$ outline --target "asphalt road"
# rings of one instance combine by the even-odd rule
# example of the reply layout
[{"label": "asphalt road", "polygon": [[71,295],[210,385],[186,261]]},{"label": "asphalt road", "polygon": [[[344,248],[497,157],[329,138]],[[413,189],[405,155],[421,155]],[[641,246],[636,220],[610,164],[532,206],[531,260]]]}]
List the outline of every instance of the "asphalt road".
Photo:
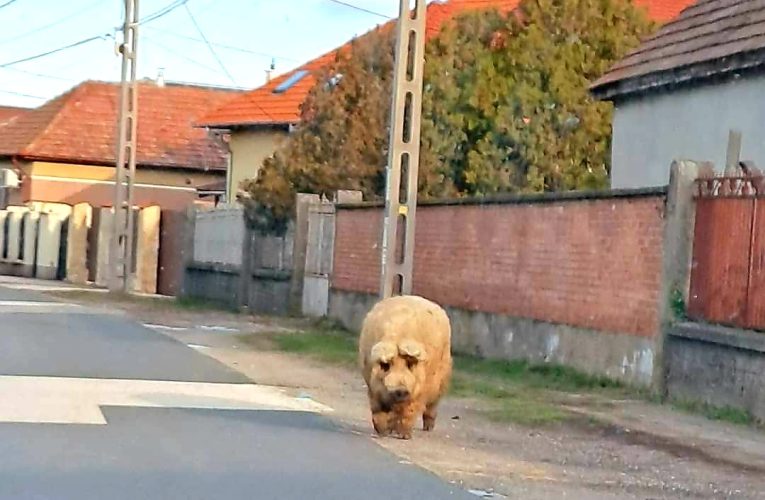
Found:
[{"label": "asphalt road", "polygon": [[[44,393],[48,383],[62,381],[76,393],[82,380],[101,379],[124,381],[175,381],[191,391],[202,381],[236,389],[249,382],[241,375],[183,345],[117,315],[106,315],[51,301],[38,294],[0,287],[0,500],[45,499],[361,499],[365,500],[475,498],[425,471],[404,463],[373,443],[369,437],[345,433],[323,415],[307,411],[277,409],[237,410],[193,407],[177,408],[171,403],[150,407],[124,405],[99,407],[106,425],[19,421],[17,416],[47,405],[58,395]],[[31,391],[28,398],[8,393],[20,384],[43,389]],[[129,395],[141,405],[150,399],[133,394]]]}]

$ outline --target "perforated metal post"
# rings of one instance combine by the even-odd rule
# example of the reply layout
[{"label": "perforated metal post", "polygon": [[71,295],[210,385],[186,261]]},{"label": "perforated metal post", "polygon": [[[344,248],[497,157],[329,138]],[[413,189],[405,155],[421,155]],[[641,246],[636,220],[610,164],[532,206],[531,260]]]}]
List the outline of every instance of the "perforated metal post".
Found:
[{"label": "perforated metal post", "polygon": [[125,12],[123,30],[123,41],[120,47],[122,58],[122,68],[117,129],[117,143],[115,171],[115,189],[113,231],[110,252],[110,272],[109,287],[111,291],[131,291],[133,268],[133,236],[134,218],[132,210],[133,204],[133,190],[136,167],[136,142],[138,101],[136,75],[138,28],[138,0],[124,0]]},{"label": "perforated metal post", "polygon": [[380,296],[384,298],[399,294],[410,294],[412,289],[415,217],[417,198],[421,112],[426,22],[426,0],[416,0],[413,8],[410,0],[400,0],[400,6],[395,53],[395,61],[387,173],[385,210],[381,248],[382,272]]}]

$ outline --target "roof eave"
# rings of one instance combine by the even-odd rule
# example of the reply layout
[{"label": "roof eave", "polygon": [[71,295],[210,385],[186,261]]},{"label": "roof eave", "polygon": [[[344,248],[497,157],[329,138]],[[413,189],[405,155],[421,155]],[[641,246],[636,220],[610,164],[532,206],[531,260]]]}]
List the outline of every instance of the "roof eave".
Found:
[{"label": "roof eave", "polygon": [[[21,153],[20,154],[8,155],[21,160],[34,162],[35,161],[57,163],[86,165],[91,166],[114,167],[115,163],[114,160],[75,158],[58,157],[50,155],[36,155]],[[190,165],[166,162],[164,163],[156,162],[137,162],[136,168],[145,168],[166,169],[192,171],[196,171],[225,172],[227,168],[225,165],[220,166],[200,165]],[[0,157],[4,156],[0,153]]]},{"label": "roof eave", "polygon": [[299,120],[288,121],[286,120],[273,120],[275,121],[261,122],[227,122],[217,123],[215,122],[194,124],[194,126],[198,128],[205,128],[213,130],[219,130],[230,131],[240,129],[255,128],[278,127],[287,127],[298,124]]},{"label": "roof eave", "polygon": [[590,88],[590,92],[596,99],[606,101],[618,100],[659,90],[664,88],[693,83],[731,75],[739,72],[750,71],[765,66],[765,49],[758,49],[721,58],[669,69],[664,71],[648,73],[621,79],[603,81],[607,75],[594,83]]}]

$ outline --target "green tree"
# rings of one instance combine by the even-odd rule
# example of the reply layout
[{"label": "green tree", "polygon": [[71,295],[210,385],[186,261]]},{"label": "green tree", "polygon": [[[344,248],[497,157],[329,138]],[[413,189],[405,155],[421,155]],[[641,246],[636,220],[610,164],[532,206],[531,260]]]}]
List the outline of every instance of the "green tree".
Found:
[{"label": "green tree", "polygon": [[334,63],[317,75],[317,82],[301,108],[301,124],[284,145],[270,158],[265,161],[258,178],[246,181],[242,186],[260,224],[265,224],[268,218],[281,219],[288,216],[297,192],[315,193],[330,196],[338,189],[353,189],[362,191],[367,198],[372,197],[383,190],[385,181],[384,172],[387,148],[387,125],[391,94],[394,53],[392,33],[379,29],[351,42],[348,50],[339,51]]},{"label": "green tree", "polygon": [[[492,10],[470,12],[449,23],[427,44],[419,187],[420,196],[484,195],[501,192],[531,192],[603,188],[607,183],[609,167],[611,105],[592,100],[587,86],[655,27],[630,0],[523,0],[517,10],[507,16]],[[281,149],[265,163],[258,178],[243,185],[254,214],[267,220],[287,217],[297,191],[331,195],[336,189],[359,189],[368,200],[381,196],[384,189],[393,65],[393,30],[384,27],[355,40],[347,51],[340,52],[334,64],[321,74],[302,109],[302,124]]]},{"label": "green tree", "polygon": [[517,11],[505,17],[495,12],[470,13],[444,29],[429,46],[426,74],[423,133],[424,161],[446,165],[459,191],[473,196],[510,191],[530,192],[604,188],[607,184],[609,171],[611,107],[609,103],[594,101],[588,91],[589,83],[602,74],[655,28],[644,13],[627,0],[523,0]]}]

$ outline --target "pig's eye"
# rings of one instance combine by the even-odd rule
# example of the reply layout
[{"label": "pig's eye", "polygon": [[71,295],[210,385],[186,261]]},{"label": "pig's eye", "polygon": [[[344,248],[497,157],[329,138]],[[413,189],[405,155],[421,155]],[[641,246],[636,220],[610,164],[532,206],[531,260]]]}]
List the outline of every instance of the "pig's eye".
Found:
[{"label": "pig's eye", "polygon": [[389,363],[382,362],[380,365],[381,369],[386,372],[390,369],[390,365]]},{"label": "pig's eye", "polygon": [[417,365],[417,360],[413,358],[411,358],[407,360],[407,367],[410,369]]}]

